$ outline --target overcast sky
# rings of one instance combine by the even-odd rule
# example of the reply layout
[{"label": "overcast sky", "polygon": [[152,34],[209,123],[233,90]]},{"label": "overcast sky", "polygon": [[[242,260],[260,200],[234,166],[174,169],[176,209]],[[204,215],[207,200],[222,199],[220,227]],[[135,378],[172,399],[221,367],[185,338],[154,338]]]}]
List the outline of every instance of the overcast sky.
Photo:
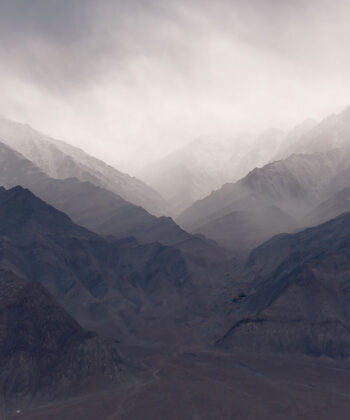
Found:
[{"label": "overcast sky", "polygon": [[200,136],[229,134],[239,131],[260,131],[272,125],[286,129],[309,117],[319,119],[350,104],[350,1],[344,0],[214,0],[0,0],[0,112],[10,118],[25,122],[53,136],[63,139],[131,172],[144,162],[148,162]]}]

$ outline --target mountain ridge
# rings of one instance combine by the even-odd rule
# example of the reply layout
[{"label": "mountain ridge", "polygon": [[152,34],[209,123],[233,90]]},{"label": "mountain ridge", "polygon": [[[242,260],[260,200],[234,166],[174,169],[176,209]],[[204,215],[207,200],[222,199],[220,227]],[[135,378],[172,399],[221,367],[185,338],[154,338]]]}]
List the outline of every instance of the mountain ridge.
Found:
[{"label": "mountain ridge", "polygon": [[350,293],[348,277],[350,270],[350,212],[320,225],[294,234],[277,235],[251,252],[246,262],[246,276],[249,280],[247,285],[249,289],[248,296],[232,309],[233,326],[217,341],[218,345],[230,348],[234,346],[257,352],[275,352],[303,354],[316,357],[324,356],[341,359],[350,357],[350,313],[349,309]]},{"label": "mountain ridge", "polygon": [[105,188],[119,195],[128,201],[132,202],[137,205],[140,205],[156,215],[161,215],[168,212],[167,205],[164,200],[159,194],[144,183],[136,178],[123,173],[100,160],[89,155],[81,149],[59,140],[54,139],[39,132],[27,125],[10,121],[4,118],[0,118],[0,135],[1,141],[24,156],[51,177],[58,179],[62,179],[74,177],[82,181],[89,181],[94,184]]}]

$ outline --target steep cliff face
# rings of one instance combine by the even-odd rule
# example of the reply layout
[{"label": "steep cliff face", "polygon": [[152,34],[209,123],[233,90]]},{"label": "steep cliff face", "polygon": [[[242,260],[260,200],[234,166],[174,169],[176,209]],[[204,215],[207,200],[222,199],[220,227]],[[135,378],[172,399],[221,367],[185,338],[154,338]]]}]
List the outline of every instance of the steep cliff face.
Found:
[{"label": "steep cliff face", "polygon": [[279,235],[252,251],[247,261],[247,276],[251,278],[252,284],[250,294],[233,308],[234,323],[231,328],[217,343],[230,348],[241,347],[255,351],[276,351],[288,353],[302,353],[313,356],[325,355],[334,358],[350,357],[350,217],[348,213],[322,225],[291,235]]},{"label": "steep cliff face", "polygon": [[0,395],[1,407],[20,408],[34,402],[47,401],[75,395],[99,387],[118,383],[126,372],[122,361],[118,354],[115,344],[108,340],[99,338],[96,334],[83,329],[67,312],[62,309],[40,283],[24,281],[9,271],[0,270]]}]

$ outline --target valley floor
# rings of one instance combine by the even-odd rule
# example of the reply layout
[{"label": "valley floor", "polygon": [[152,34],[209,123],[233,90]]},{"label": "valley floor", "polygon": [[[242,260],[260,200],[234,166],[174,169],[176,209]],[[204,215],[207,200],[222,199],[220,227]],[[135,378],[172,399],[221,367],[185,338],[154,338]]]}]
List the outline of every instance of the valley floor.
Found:
[{"label": "valley floor", "polygon": [[125,347],[121,350],[132,359],[139,359],[147,372],[134,384],[78,398],[60,404],[52,405],[9,416],[8,420],[36,420],[40,419],[61,420],[165,420],[233,420],[278,420],[306,419],[311,420],[348,420],[350,411],[350,361],[343,362],[326,359],[270,355],[250,355],[246,353],[228,353],[216,351],[197,352],[193,350],[169,354],[133,347]]}]

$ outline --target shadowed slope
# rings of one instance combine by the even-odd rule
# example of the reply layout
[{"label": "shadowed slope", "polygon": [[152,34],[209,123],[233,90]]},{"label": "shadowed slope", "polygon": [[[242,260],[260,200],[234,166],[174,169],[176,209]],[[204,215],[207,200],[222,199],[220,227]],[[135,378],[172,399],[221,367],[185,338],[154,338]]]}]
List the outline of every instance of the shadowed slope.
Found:
[{"label": "shadowed slope", "polygon": [[335,358],[350,357],[350,214],[348,213],[322,225],[291,235],[279,235],[252,251],[247,261],[247,268],[252,280],[252,289],[249,296],[233,307],[234,326],[217,343],[231,348],[241,347],[254,351],[275,351],[291,353],[303,353],[314,356],[326,355]]},{"label": "shadowed slope", "polygon": [[102,187],[120,196],[136,205],[140,205],[153,214],[158,215],[162,215],[168,212],[167,203],[158,193],[141,181],[135,178],[123,173],[79,149],[61,141],[53,139],[35,130],[27,125],[13,122],[0,117],[0,135],[1,141],[24,156],[31,161],[44,172],[50,176],[57,179],[76,178],[82,181],[88,181],[97,186]]},{"label": "shadowed slope", "polygon": [[0,270],[0,399],[6,406],[19,408],[32,402],[33,398],[36,402],[66,397],[117,382],[122,378],[123,364],[114,345],[107,340],[101,339],[94,333],[85,330],[59,306],[41,284],[36,282],[25,282],[11,272]]}]

